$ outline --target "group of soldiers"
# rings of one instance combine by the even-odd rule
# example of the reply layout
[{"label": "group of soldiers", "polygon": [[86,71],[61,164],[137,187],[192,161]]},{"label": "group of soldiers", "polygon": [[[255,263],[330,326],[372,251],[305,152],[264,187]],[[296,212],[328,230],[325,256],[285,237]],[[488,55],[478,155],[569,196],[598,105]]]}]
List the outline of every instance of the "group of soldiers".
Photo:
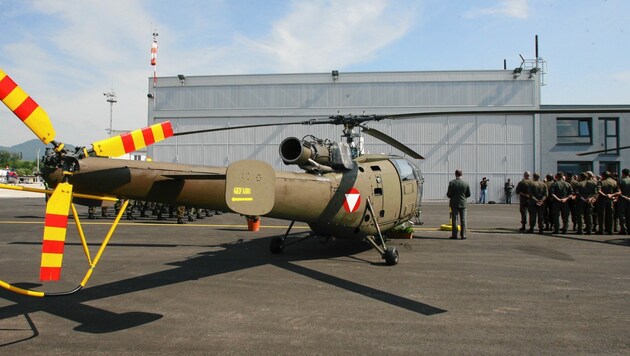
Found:
[{"label": "group of soldiers", "polygon": [[572,225],[572,230],[579,235],[585,234],[590,235],[594,233],[602,235],[612,235],[614,231],[626,236],[630,230],[630,169],[624,168],[620,179],[609,172],[603,172],[599,177],[588,171],[580,173],[576,176],[570,173],[559,172],[554,175],[547,175],[542,182],[539,173],[524,172],[523,179],[517,184],[515,192],[520,198],[521,232],[534,233],[537,226],[539,235],[551,230],[553,234],[567,234],[570,218]]},{"label": "group of soldiers", "polygon": [[[135,220],[134,213],[139,212],[141,217],[148,217],[149,212],[159,220],[166,220],[165,215],[171,218],[177,218],[177,224],[185,224],[185,217],[190,222],[215,215],[220,215],[221,211],[213,211],[205,209],[190,207],[155,203],[136,200],[129,203],[125,212],[127,220]],[[88,219],[96,219],[96,211],[95,207],[88,207]],[[109,217],[109,208],[105,206],[101,208],[101,217]],[[119,201],[114,205],[115,213],[118,214],[121,207],[121,202]]]}]

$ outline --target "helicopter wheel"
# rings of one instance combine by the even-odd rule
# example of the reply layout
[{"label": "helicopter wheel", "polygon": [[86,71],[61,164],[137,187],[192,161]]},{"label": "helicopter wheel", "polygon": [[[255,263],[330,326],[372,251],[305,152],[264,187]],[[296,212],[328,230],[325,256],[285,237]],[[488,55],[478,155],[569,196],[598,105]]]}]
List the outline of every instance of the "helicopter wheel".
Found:
[{"label": "helicopter wheel", "polygon": [[396,248],[387,248],[385,251],[383,258],[385,259],[386,265],[392,266],[397,264],[399,260],[399,256],[398,252]]},{"label": "helicopter wheel", "polygon": [[271,253],[276,254],[277,254],[281,253],[283,249],[284,239],[280,237],[275,237],[271,240],[270,245],[270,249]]}]

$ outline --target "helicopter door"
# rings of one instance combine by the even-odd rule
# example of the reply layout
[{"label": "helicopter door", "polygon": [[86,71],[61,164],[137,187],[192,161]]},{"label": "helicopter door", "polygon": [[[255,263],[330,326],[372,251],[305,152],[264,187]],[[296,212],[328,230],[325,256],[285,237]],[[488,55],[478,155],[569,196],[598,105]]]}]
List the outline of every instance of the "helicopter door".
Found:
[{"label": "helicopter door", "polygon": [[420,190],[421,184],[421,176],[418,168],[407,160],[401,158],[391,159],[391,160],[397,168],[401,183],[402,191],[402,198],[400,214],[401,217],[411,216],[419,205],[421,194]]},{"label": "helicopter door", "polygon": [[368,163],[366,171],[370,172],[370,181],[372,189],[370,193],[376,218],[380,224],[386,224],[392,222],[397,221],[400,213],[401,201],[400,202],[401,192],[401,187],[397,172],[395,168],[389,161],[383,160]]}]

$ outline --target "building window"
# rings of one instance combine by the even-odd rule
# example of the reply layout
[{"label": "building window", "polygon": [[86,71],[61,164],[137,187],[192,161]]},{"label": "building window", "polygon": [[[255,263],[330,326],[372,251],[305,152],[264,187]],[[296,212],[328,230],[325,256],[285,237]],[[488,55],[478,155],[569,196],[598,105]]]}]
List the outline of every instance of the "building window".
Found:
[{"label": "building window", "polygon": [[600,174],[606,171],[611,172],[609,173],[613,174],[619,175],[619,162],[613,161],[600,161],[599,164]]},{"label": "building window", "polygon": [[600,118],[599,121],[600,123],[601,141],[605,150],[612,150],[602,154],[611,155],[619,155],[619,126],[619,122],[618,118]]},{"label": "building window", "polygon": [[557,171],[560,172],[560,171],[565,173],[570,172],[574,174],[578,174],[582,172],[588,171],[592,171],[593,165],[591,161],[557,161]]},{"label": "building window", "polygon": [[592,144],[592,118],[557,118],[557,144]]}]

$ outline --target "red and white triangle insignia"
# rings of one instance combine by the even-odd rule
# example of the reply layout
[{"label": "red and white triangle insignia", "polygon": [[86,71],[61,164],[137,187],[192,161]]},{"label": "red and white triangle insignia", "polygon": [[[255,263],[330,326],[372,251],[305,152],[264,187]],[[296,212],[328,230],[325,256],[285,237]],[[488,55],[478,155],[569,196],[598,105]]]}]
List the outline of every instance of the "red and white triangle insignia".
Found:
[{"label": "red and white triangle insignia", "polygon": [[360,193],[357,189],[353,188],[351,188],[345,195],[344,205],[344,209],[349,213],[352,213],[358,210],[359,207],[361,202],[361,198]]}]

